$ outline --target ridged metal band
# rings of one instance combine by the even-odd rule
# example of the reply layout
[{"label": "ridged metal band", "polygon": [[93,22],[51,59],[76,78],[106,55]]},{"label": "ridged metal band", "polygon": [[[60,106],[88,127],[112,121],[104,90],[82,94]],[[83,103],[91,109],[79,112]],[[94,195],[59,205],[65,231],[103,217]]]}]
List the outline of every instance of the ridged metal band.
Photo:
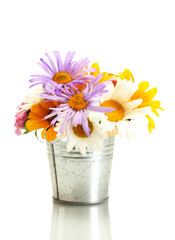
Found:
[{"label": "ridged metal band", "polygon": [[109,184],[112,161],[113,156],[114,144],[115,137],[110,137],[105,139],[103,143],[103,149],[97,152],[87,153],[85,156],[81,154],[74,149],[70,152],[67,152],[66,143],[59,141],[52,143],[47,142],[48,157],[49,161],[52,184],[53,192],[53,198],[58,201],[63,202],[74,204],[92,204],[96,203],[101,202],[108,198],[108,188]]}]

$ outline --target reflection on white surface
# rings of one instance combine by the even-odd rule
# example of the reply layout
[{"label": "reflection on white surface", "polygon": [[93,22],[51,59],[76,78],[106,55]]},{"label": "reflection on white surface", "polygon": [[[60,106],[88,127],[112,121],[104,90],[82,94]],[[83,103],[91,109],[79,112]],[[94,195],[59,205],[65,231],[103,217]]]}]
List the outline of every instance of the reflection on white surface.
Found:
[{"label": "reflection on white surface", "polygon": [[107,201],[100,204],[89,206],[75,206],[53,203],[52,217],[51,224],[50,236],[50,240],[112,240],[111,236],[110,223],[109,214],[108,203]]}]

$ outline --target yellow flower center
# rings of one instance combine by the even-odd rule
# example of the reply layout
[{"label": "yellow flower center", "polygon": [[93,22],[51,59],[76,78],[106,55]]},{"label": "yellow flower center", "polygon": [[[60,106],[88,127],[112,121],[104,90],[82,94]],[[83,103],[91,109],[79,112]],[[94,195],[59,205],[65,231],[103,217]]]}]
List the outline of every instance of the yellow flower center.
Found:
[{"label": "yellow flower center", "polygon": [[[78,125],[75,127],[73,127],[73,130],[76,135],[83,138],[88,137],[84,131],[82,125]],[[88,125],[90,129],[90,134],[91,134],[93,130],[93,126],[92,121],[91,123],[88,119]]]},{"label": "yellow flower center", "polygon": [[71,82],[72,80],[71,76],[67,73],[63,72],[60,72],[56,73],[53,77],[53,81],[54,81],[59,84],[65,84]]},{"label": "yellow flower center", "polygon": [[104,101],[101,105],[101,106],[106,107],[110,107],[115,108],[115,110],[109,113],[105,113],[106,116],[108,116],[108,120],[112,122],[116,122],[123,119],[125,112],[123,107],[118,102],[111,100],[107,100],[109,101]]},{"label": "yellow flower center", "polygon": [[76,111],[78,111],[86,108],[88,104],[83,98],[83,94],[81,93],[79,93],[74,95],[69,99],[68,103],[70,107]]}]

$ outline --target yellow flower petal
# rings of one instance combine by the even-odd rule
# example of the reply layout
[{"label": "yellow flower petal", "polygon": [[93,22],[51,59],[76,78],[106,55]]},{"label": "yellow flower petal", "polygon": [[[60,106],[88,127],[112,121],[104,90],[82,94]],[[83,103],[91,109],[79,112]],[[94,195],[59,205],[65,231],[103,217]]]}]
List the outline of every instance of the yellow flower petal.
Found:
[{"label": "yellow flower petal", "polygon": [[152,100],[155,96],[157,92],[157,88],[153,88],[148,91],[146,92],[145,93],[142,98],[143,98],[143,101],[148,101]]},{"label": "yellow flower petal", "polygon": [[156,109],[152,108],[152,112],[158,117],[159,117],[159,114]]},{"label": "yellow flower petal", "polygon": [[123,80],[126,79],[128,81],[133,81],[134,83],[134,77],[132,73],[129,69],[125,69],[124,72],[120,73],[118,73],[120,74],[116,76]]},{"label": "yellow flower petal", "polygon": [[154,130],[155,128],[155,124],[152,118],[148,115],[146,115],[146,117],[148,120],[148,129],[151,134],[153,128]]},{"label": "yellow flower petal", "polygon": [[[109,81],[110,79],[114,79],[117,77],[115,76],[117,75],[113,74],[107,72],[103,72],[102,74],[102,78],[98,81],[100,82]],[[93,63],[91,67],[91,68],[95,68],[96,70],[96,72],[91,72],[91,75],[97,76],[100,72],[99,64],[97,63]]]},{"label": "yellow flower petal", "polygon": [[91,72],[91,75],[97,76],[100,72],[99,65],[98,63],[93,63],[91,67],[91,68],[95,68],[96,70],[96,72]]},{"label": "yellow flower petal", "polygon": [[142,82],[138,85],[140,90],[145,91],[147,90],[150,85],[149,82],[145,81]]},{"label": "yellow flower petal", "polygon": [[[130,101],[136,100],[137,99],[141,99],[143,100],[141,104],[136,108],[139,108],[150,107],[152,112],[158,117],[159,117],[159,112],[158,114],[157,109],[164,110],[161,106],[160,108],[160,101],[154,100],[153,99],[155,96],[157,92],[157,88],[156,87],[151,89],[147,91],[146,91],[150,85],[149,82],[145,81],[142,81],[138,86],[138,90],[134,93],[130,99]],[[150,116],[147,115],[146,117],[147,117],[149,124],[148,122],[148,127],[150,134],[153,128],[154,130],[155,128],[155,124],[153,120]]]}]

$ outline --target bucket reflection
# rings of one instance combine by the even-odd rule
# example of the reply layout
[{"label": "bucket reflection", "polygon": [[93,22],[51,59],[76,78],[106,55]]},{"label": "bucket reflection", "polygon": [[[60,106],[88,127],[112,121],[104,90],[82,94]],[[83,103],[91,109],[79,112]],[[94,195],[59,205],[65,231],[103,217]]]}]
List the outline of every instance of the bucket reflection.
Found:
[{"label": "bucket reflection", "polygon": [[76,206],[66,205],[55,203],[53,203],[52,218],[51,223],[50,236],[50,240],[107,240],[111,240],[110,220],[109,216],[108,201],[100,204],[95,205],[83,206]]}]

